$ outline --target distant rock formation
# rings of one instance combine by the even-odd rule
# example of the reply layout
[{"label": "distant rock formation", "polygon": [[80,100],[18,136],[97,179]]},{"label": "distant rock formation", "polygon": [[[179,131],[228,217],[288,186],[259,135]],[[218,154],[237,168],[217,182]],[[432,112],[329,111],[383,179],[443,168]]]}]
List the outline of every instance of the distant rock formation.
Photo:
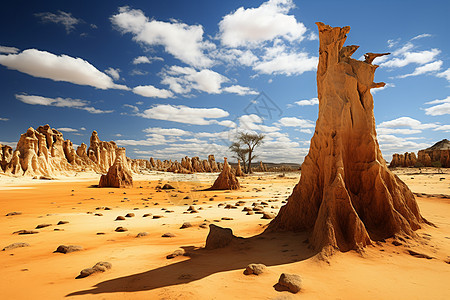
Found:
[{"label": "distant rock formation", "polygon": [[450,167],[450,141],[446,139],[438,142],[429,148],[422,150],[418,151],[418,162],[422,163],[425,166],[439,166],[443,167],[448,168]]},{"label": "distant rock formation", "polygon": [[424,167],[439,167],[450,168],[450,140],[445,139],[436,143],[432,146],[426,149],[418,151],[417,159],[414,152],[402,154],[393,154],[389,167],[411,167],[415,166]]},{"label": "distant rock formation", "polygon": [[215,181],[212,187],[211,187],[207,190],[236,190],[240,188],[240,185],[236,177],[233,173],[231,168],[227,161],[227,159],[225,156],[224,161],[224,165],[222,171],[219,175],[217,179]]},{"label": "distant rock formation", "polygon": [[104,142],[99,140],[97,132],[93,132],[91,138],[91,143],[89,148],[83,143],[75,151],[71,140],[64,140],[63,135],[60,131],[52,128],[48,125],[40,126],[36,129],[30,127],[20,138],[14,151],[8,146],[1,146],[0,159],[0,165],[2,172],[8,175],[21,176],[55,176],[72,172],[83,171],[106,172],[113,163],[115,159],[117,145],[113,142]]},{"label": "distant rock formation", "polygon": [[377,54],[365,54],[365,61],[353,60],[351,56],[359,46],[343,46],[351,27],[334,27],[318,22],[320,47],[317,80],[319,104],[319,114],[309,152],[302,165],[302,175],[288,200],[268,227],[269,231],[289,230],[310,232],[309,242],[314,248],[326,252],[357,250],[376,241],[398,235],[413,237],[417,236],[414,232],[426,221],[421,215],[414,196],[405,183],[396,176],[388,169],[380,151],[376,136],[373,108],[373,99],[369,89],[384,86],[384,83],[373,83],[374,75],[377,66],[370,64]]},{"label": "distant rock formation", "polygon": [[389,167],[411,167],[415,166],[417,162],[417,158],[414,152],[409,152],[411,153],[406,152],[405,154],[393,154]]},{"label": "distant rock formation", "polygon": [[117,148],[116,151],[115,160],[113,164],[109,169],[106,175],[102,175],[99,182],[99,187],[116,187],[114,188],[132,187],[133,185],[132,174],[131,169],[127,160],[125,153],[125,148]]},{"label": "distant rock formation", "polygon": [[177,161],[166,160],[162,162],[151,157],[149,161],[149,170],[170,172],[186,174],[204,172],[210,173],[213,172],[220,172],[223,168],[222,164],[215,161],[215,158],[213,154],[209,155],[207,160],[202,160],[198,157],[194,157],[190,158],[187,156],[181,159],[181,163]]},{"label": "distant rock formation", "polygon": [[238,158],[238,162],[235,173],[236,176],[240,177],[244,176],[244,174],[242,170],[240,161]]}]

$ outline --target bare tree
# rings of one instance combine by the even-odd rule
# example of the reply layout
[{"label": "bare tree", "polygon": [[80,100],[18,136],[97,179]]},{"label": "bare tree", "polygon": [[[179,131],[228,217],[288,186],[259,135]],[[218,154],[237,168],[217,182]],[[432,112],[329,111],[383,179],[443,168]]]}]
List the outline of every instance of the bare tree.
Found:
[{"label": "bare tree", "polygon": [[233,157],[242,161],[243,163],[244,172],[246,173],[247,171],[247,164],[246,166],[247,160],[247,155],[249,150],[245,148],[241,148],[241,144],[238,142],[233,142],[229,148],[234,154]]},{"label": "bare tree", "polygon": [[256,157],[253,153],[256,147],[263,143],[263,140],[265,136],[263,134],[249,133],[240,132],[237,137],[239,142],[239,144],[245,145],[247,148],[248,160],[248,164],[247,173],[250,174],[252,173],[251,167],[251,163],[252,159]]}]

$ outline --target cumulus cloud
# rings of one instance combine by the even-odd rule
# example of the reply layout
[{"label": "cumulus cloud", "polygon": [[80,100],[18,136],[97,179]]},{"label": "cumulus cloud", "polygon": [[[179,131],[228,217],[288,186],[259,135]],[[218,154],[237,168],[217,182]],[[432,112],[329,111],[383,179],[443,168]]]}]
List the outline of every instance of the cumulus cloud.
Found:
[{"label": "cumulus cloud", "polygon": [[65,55],[56,55],[48,52],[35,49],[27,49],[18,54],[0,55],[0,64],[5,66],[11,69],[19,71],[35,77],[51,79],[55,81],[63,81],[81,85],[92,86],[101,89],[120,89],[124,90],[129,89],[125,86],[114,83],[111,77],[100,71],[88,62],[80,58],[76,58]]},{"label": "cumulus cloud", "polygon": [[289,11],[295,7],[292,0],[270,0],[255,8],[250,8],[246,9],[242,7],[231,13],[223,17],[219,24],[219,37],[222,44],[229,47],[250,46],[256,46],[260,43],[278,38],[283,38],[289,41],[295,40],[300,41],[304,39],[304,35],[307,31],[305,26],[301,23],[296,21],[294,15],[288,15]]},{"label": "cumulus cloud", "polygon": [[203,51],[216,47],[210,42],[202,40],[204,31],[202,25],[189,25],[173,20],[170,22],[166,22],[154,20],[149,20],[145,15],[142,10],[132,9],[126,6],[119,8],[119,12],[111,17],[110,20],[117,29],[123,33],[131,33],[135,41],[142,43],[148,46],[163,46],[166,52],[171,54],[178,59],[187,64],[196,67],[208,67],[214,63]]},{"label": "cumulus cloud", "polygon": [[9,118],[0,117],[0,121],[9,121]]},{"label": "cumulus cloud", "polygon": [[[434,48],[430,50],[414,51],[414,45],[409,42],[407,44],[393,52],[391,56],[395,57],[380,64],[381,67],[398,68],[406,66],[410,64],[416,64],[423,65],[432,62],[441,51],[438,49]],[[377,60],[376,63],[380,63]]]},{"label": "cumulus cloud", "polygon": [[170,68],[163,70],[161,74],[162,78],[161,83],[168,85],[171,90],[176,93],[183,94],[190,93],[193,89],[211,94],[219,94],[222,92],[221,87],[222,83],[229,82],[228,78],[214,71],[207,69],[205,69],[198,71],[193,68],[189,67],[171,66]]},{"label": "cumulus cloud", "polygon": [[224,93],[225,92],[237,94],[242,96],[243,95],[257,95],[258,93],[258,92],[248,87],[244,87],[239,85],[231,85],[233,86],[225,87],[223,89]]},{"label": "cumulus cloud", "polygon": [[317,98],[312,98],[310,99],[297,101],[294,103],[300,106],[309,106],[318,105],[319,103],[319,99]]},{"label": "cumulus cloud", "polygon": [[73,30],[75,29],[75,25],[76,25],[83,22],[83,21],[84,20],[73,17],[71,13],[64,12],[59,10],[56,14],[48,12],[38,13],[35,14],[36,17],[40,18],[41,21],[45,23],[51,23],[60,24],[64,26],[67,33],[68,34]]},{"label": "cumulus cloud", "polygon": [[301,119],[294,117],[284,117],[279,120],[278,119],[277,125],[285,127],[292,127],[309,128],[313,128],[316,126],[315,125],[312,121],[303,119]]},{"label": "cumulus cloud", "polygon": [[197,125],[207,125],[214,124],[216,120],[211,120],[225,117],[229,116],[229,113],[219,108],[193,108],[181,105],[178,106],[174,105],[162,104],[158,104],[144,111],[138,115],[144,118],[162,120],[183,123]]},{"label": "cumulus cloud", "polygon": [[143,132],[151,134],[157,134],[167,136],[179,136],[192,135],[192,133],[191,132],[176,128],[167,128],[155,127],[151,127],[143,130]]},{"label": "cumulus cloud", "polygon": [[60,127],[62,128],[57,128],[58,131],[67,132],[78,132],[78,130],[73,128],[65,127]]},{"label": "cumulus cloud", "polygon": [[425,109],[425,113],[428,115],[436,116],[441,115],[450,114],[450,95],[446,98],[441,100],[435,100],[428,102],[424,104],[432,105],[434,105]]},{"label": "cumulus cloud", "polygon": [[308,71],[313,71],[317,69],[318,62],[318,58],[309,56],[309,54],[305,52],[281,52],[274,55],[266,55],[263,57],[263,61],[255,64],[254,69],[259,72],[263,74],[276,74],[274,75],[283,74],[288,76],[295,75],[300,75]]},{"label": "cumulus cloud", "polygon": [[132,91],[136,94],[146,97],[153,98],[171,98],[174,96],[172,92],[168,90],[164,89],[159,89],[151,85],[148,85],[144,86],[138,86],[133,88]]},{"label": "cumulus cloud", "polygon": [[412,76],[416,76],[421,75],[426,73],[435,72],[441,69],[441,67],[443,63],[443,61],[439,60],[438,61],[432,62],[416,68],[412,73],[399,76],[399,78],[404,78]]},{"label": "cumulus cloud", "polygon": [[143,56],[139,56],[134,59],[132,63],[136,65],[139,64],[149,64],[153,62],[154,61],[164,61],[164,59],[160,57],[153,57]]},{"label": "cumulus cloud", "polygon": [[394,135],[385,134],[377,135],[381,150],[384,152],[382,153],[402,152],[408,151],[409,152],[429,147],[428,143],[417,143],[414,138],[410,138],[398,137]]},{"label": "cumulus cloud", "polygon": [[20,101],[27,104],[34,105],[61,107],[73,108],[87,111],[92,114],[109,113],[113,110],[109,110],[105,111],[89,106],[90,102],[85,100],[66,98],[50,98],[41,96],[20,94],[16,94],[15,97]]},{"label": "cumulus cloud", "polygon": [[120,78],[120,73],[119,75],[120,69],[118,68],[113,68],[111,67],[106,70],[105,69],[105,73],[109,74],[114,80],[119,80]]},{"label": "cumulus cloud", "polygon": [[240,125],[236,128],[236,132],[255,132],[260,131],[266,133],[275,132],[280,130],[278,127],[274,126],[268,126],[263,124],[264,120],[259,116],[255,114],[250,114],[248,115],[243,115],[238,118],[239,124]]},{"label": "cumulus cloud", "polygon": [[445,78],[446,80],[450,82],[450,68],[448,68],[448,69],[440,73],[436,74],[437,77]]},{"label": "cumulus cloud", "polygon": [[19,49],[14,47],[2,46],[0,44],[0,53],[11,54],[15,54],[19,52],[20,51]]},{"label": "cumulus cloud", "polygon": [[390,135],[397,134],[408,135],[421,133],[424,129],[431,129],[439,127],[439,125],[434,123],[423,123],[418,120],[408,117],[401,117],[396,119],[380,123],[377,127],[377,133],[380,135]]}]

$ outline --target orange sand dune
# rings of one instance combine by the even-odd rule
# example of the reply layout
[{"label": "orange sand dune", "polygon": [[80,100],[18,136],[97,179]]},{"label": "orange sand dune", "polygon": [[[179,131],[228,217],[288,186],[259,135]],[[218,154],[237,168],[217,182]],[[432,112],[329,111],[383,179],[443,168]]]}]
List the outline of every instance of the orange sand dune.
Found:
[{"label": "orange sand dune", "polygon": [[[134,187],[129,189],[95,188],[98,178],[91,175],[74,180],[36,181],[0,177],[0,248],[16,242],[26,242],[31,246],[0,252],[0,299],[263,299],[283,297],[290,299],[450,299],[450,271],[448,262],[450,253],[450,199],[436,198],[417,198],[423,216],[439,227],[427,226],[417,232],[420,238],[403,242],[401,246],[394,246],[391,240],[367,248],[362,255],[355,252],[340,253],[325,261],[318,258],[315,252],[307,248],[305,233],[262,234],[264,227],[270,220],[261,219],[261,214],[246,215],[241,206],[236,209],[226,209],[218,203],[234,204],[241,199],[249,207],[256,201],[270,201],[269,206],[280,207],[298,181],[298,175],[283,178],[265,174],[239,179],[242,187],[240,191],[197,191],[211,186],[214,176],[158,175],[136,177]],[[450,194],[448,174],[420,175],[408,175],[411,170],[399,170],[398,175],[416,192],[432,194]],[[208,230],[198,226],[205,220],[223,227],[231,227],[235,234],[245,238],[227,248],[207,251],[203,249]],[[303,290],[297,294],[276,291],[274,286],[282,272],[299,274],[303,281]],[[92,266],[101,260],[112,263],[112,270],[75,280],[81,270]],[[248,263],[264,263],[269,272],[259,275],[244,276],[243,271]],[[84,250],[67,254],[53,253],[60,244],[82,246]],[[43,223],[53,224],[38,230],[39,234],[19,235],[11,233],[24,229],[30,230]],[[182,247],[191,255],[166,260],[166,255]],[[157,192],[155,186],[170,182],[176,190]],[[434,259],[415,258],[406,252],[412,250],[429,255]],[[116,217],[134,213],[135,217],[115,222]],[[199,213],[184,213],[192,203]],[[183,222],[191,222],[192,228],[179,229]],[[128,232],[114,232],[119,225],[128,228]],[[11,211],[23,212],[20,216],[4,216]],[[175,234],[174,238],[165,238],[160,236],[168,232]],[[148,236],[136,238],[137,233],[146,231]],[[147,212],[163,218],[143,217]],[[59,221],[69,221],[68,225],[56,225]],[[266,211],[276,212],[278,208],[270,208]],[[228,216],[233,220],[220,220]],[[173,211],[167,214],[162,208]],[[95,209],[107,207],[112,210]]]}]

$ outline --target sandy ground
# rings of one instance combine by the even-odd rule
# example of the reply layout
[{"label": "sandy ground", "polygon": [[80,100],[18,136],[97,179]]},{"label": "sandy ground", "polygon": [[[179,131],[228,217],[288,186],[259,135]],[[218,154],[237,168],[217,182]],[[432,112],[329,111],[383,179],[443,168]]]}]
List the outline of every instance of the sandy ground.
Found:
[{"label": "sandy ground", "polygon": [[[95,188],[99,178],[98,174],[79,174],[75,177],[63,177],[50,181],[0,176],[0,249],[12,243],[25,242],[31,246],[0,252],[0,299],[237,299],[450,299],[450,199],[439,197],[417,197],[422,214],[438,227],[425,226],[417,232],[419,239],[400,241],[403,245],[394,247],[391,240],[367,248],[362,254],[353,251],[335,254],[327,262],[319,259],[305,244],[306,235],[297,233],[263,234],[264,227],[270,220],[261,219],[261,214],[246,215],[241,206],[236,209],[225,209],[220,203],[234,204],[238,201],[245,201],[245,207],[264,200],[269,204],[265,211],[276,213],[299,179],[299,174],[287,174],[285,178],[272,174],[259,174],[239,180],[243,188],[238,191],[197,191],[211,185],[217,174],[176,175],[165,173],[153,173],[134,177],[134,187],[129,189]],[[450,194],[450,174],[435,174],[436,170],[422,170],[422,175],[413,169],[395,170],[414,192],[430,194]],[[233,229],[234,234],[246,238],[226,248],[208,251],[203,249],[209,229],[199,227],[204,221]],[[304,289],[298,294],[276,290],[274,286],[282,272],[301,275]],[[112,264],[111,270],[80,279],[74,279],[82,269],[90,267],[100,261],[106,261]],[[243,271],[248,263],[264,263],[269,271],[258,276],[245,276]],[[65,254],[53,253],[59,245],[81,245],[82,251]],[[12,234],[21,229],[32,230],[39,224],[52,224],[31,235]],[[182,247],[189,255],[166,260],[166,255]],[[171,183],[176,190],[157,192],[156,185]],[[430,255],[433,259],[417,258],[409,255],[407,249]],[[115,221],[116,217],[134,212],[135,216],[122,221]],[[199,213],[186,213],[188,206],[194,204]],[[179,229],[184,222],[191,222],[192,228]],[[127,232],[114,232],[117,226],[127,227]],[[142,216],[148,214],[163,216],[158,219]],[[176,236],[171,238],[162,237],[163,233],[172,233]],[[23,214],[11,216],[5,214],[15,211]],[[147,236],[135,237],[140,232],[148,232]],[[69,221],[63,225],[56,225],[60,221]],[[233,220],[221,220],[226,216]]]}]

